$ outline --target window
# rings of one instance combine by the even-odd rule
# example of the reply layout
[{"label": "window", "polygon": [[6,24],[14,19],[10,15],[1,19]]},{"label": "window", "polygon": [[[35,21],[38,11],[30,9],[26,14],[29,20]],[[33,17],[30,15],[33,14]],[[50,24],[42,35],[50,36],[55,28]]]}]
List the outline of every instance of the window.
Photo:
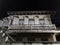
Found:
[{"label": "window", "polygon": [[34,19],[29,19],[29,20],[28,24],[32,24],[33,26],[34,22]]},{"label": "window", "polygon": [[4,26],[8,26],[9,24],[10,23],[6,20],[4,20],[3,23]]},{"label": "window", "polygon": [[48,41],[48,38],[41,38],[41,41]]},{"label": "window", "polygon": [[32,37],[28,38],[28,41],[35,41],[35,38],[30,38]]},{"label": "window", "polygon": [[25,37],[23,37],[22,40],[23,42],[27,42],[27,38]]},{"label": "window", "polygon": [[44,19],[39,19],[39,21],[40,25],[44,25],[45,23]]},{"label": "window", "polygon": [[14,38],[17,40],[15,41],[22,41],[22,39],[23,38],[19,37]]},{"label": "window", "polygon": [[19,19],[19,25],[20,25],[24,24],[24,19]]}]

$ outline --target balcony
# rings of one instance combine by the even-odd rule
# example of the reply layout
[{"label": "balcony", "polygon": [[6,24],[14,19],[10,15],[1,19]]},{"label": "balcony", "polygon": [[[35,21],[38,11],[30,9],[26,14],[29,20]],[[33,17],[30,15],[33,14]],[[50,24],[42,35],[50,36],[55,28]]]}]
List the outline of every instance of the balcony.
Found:
[{"label": "balcony", "polygon": [[28,30],[26,29],[31,30],[55,30],[56,28],[54,24],[52,25],[36,25],[38,24],[33,25],[23,24],[25,25],[20,25],[14,24],[16,25],[10,25],[8,29],[11,30]]},{"label": "balcony", "polygon": [[52,25],[42,25],[44,26],[40,25],[11,25],[9,26],[7,31],[5,32],[8,33],[12,33],[14,32],[19,33],[23,33],[21,32],[26,33],[24,32],[29,33],[60,33],[60,30],[57,30],[54,24]]}]

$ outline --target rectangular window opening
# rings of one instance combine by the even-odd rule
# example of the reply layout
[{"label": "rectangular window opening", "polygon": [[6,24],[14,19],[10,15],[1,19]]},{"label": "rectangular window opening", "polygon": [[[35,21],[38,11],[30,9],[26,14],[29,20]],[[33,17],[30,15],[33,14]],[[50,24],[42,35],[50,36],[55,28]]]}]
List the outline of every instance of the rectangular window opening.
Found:
[{"label": "rectangular window opening", "polygon": [[34,19],[29,19],[29,20],[28,24],[33,25],[34,25],[35,22]]},{"label": "rectangular window opening", "polygon": [[23,25],[24,23],[24,19],[19,19],[19,25]]},{"label": "rectangular window opening", "polygon": [[40,25],[44,25],[45,24],[45,20],[43,19],[39,19],[39,21]]}]

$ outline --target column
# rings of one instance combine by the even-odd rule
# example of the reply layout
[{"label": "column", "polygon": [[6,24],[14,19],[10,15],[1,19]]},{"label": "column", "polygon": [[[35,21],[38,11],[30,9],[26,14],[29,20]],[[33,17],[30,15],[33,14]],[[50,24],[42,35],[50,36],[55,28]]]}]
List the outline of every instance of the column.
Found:
[{"label": "column", "polygon": [[9,20],[9,26],[11,24],[11,20]]},{"label": "column", "polygon": [[25,17],[24,20],[24,24],[28,24],[28,18]]},{"label": "column", "polygon": [[35,17],[35,24],[39,24],[39,18]]},{"label": "column", "polygon": [[19,18],[14,17],[13,22],[13,24],[19,24]]},{"label": "column", "polygon": [[56,34],[53,34],[53,40],[56,41],[57,41],[56,38]]},{"label": "column", "polygon": [[45,24],[49,24],[48,18],[45,18]]},{"label": "column", "polygon": [[52,24],[51,20],[50,15],[46,15],[45,20],[45,24]]}]

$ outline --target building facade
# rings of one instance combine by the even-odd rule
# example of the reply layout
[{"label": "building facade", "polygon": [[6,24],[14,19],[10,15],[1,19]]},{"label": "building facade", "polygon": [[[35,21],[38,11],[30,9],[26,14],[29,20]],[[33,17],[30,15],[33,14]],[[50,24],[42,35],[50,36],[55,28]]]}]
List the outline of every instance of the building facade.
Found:
[{"label": "building facade", "polygon": [[4,18],[0,21],[0,25],[1,31],[0,30],[1,35],[0,33],[2,40],[3,38],[3,43],[7,45],[46,45],[44,44],[49,45],[56,45],[54,44],[59,45],[60,45],[57,40],[56,38],[56,34],[57,36],[60,32],[59,29],[58,31],[55,25],[56,24],[52,24],[51,17],[49,16],[53,16],[53,13],[50,11],[9,11],[6,13],[10,16]]}]

